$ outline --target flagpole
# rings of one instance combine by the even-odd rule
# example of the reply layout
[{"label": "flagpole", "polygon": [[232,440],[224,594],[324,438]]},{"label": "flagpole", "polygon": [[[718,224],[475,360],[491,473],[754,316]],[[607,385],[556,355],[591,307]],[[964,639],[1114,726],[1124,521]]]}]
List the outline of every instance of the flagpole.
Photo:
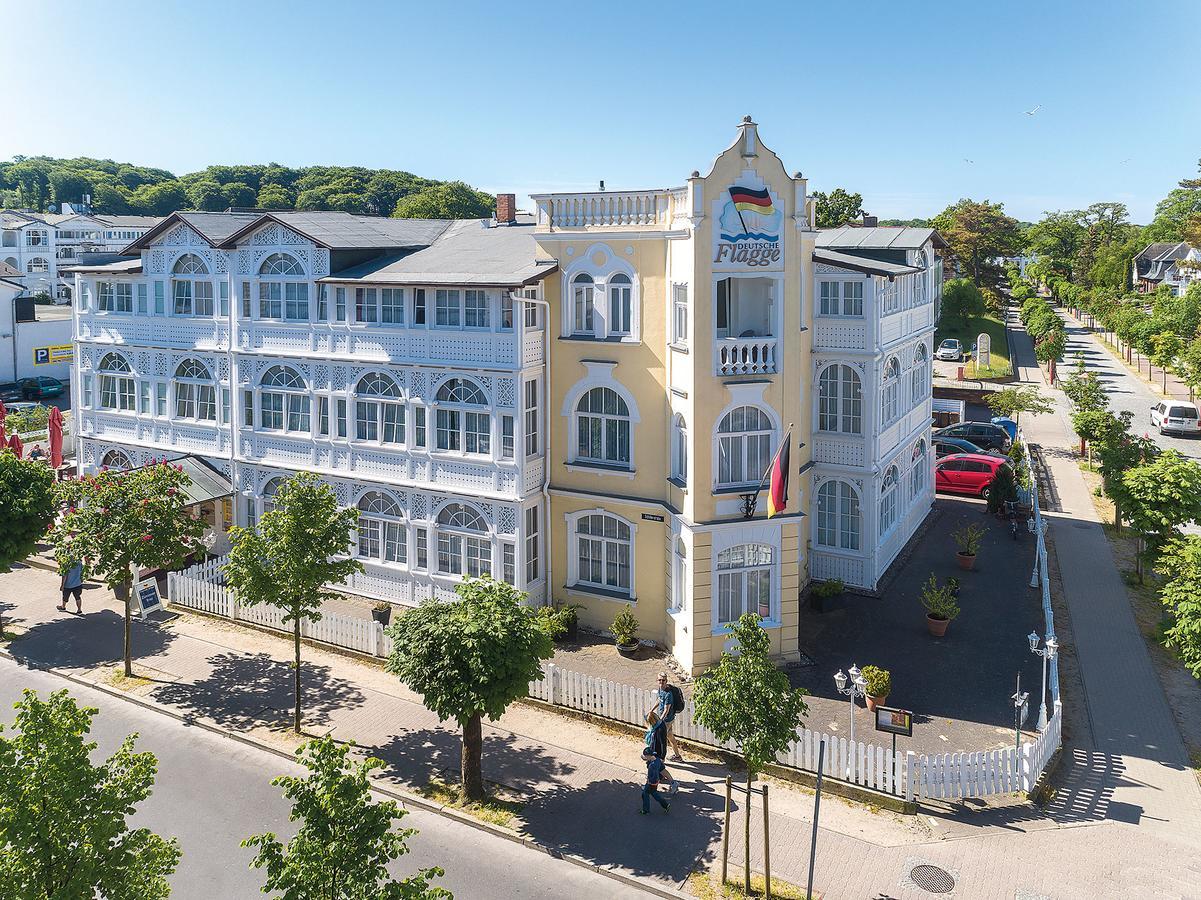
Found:
[{"label": "flagpole", "polygon": [[737,204],[737,202],[734,198],[734,189],[730,187],[729,193],[733,204],[739,217],[743,230],[744,235],[750,236],[740,209]]},{"label": "flagpole", "polygon": [[770,474],[783,450],[785,443],[790,437],[791,433],[795,426],[794,423],[789,423],[785,435],[772,458],[757,487],[754,495],[757,503],[757,494],[762,491],[764,483],[770,478]]}]

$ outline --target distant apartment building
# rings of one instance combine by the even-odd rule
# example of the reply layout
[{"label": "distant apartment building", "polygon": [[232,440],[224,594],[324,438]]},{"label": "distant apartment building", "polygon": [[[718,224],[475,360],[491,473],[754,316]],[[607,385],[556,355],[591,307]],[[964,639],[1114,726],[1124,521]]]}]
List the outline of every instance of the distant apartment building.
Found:
[{"label": "distant apartment building", "polygon": [[72,297],[73,275],[62,271],[77,264],[90,253],[116,253],[161,221],[157,217],[80,214],[73,211],[62,214],[0,209],[0,260],[18,272],[26,291],[31,294],[44,293],[60,302],[68,302]]},{"label": "distant apartment building", "polygon": [[[578,603],[584,623],[606,629],[621,608],[633,608],[643,638],[661,642],[691,672],[716,661],[739,614],[758,613],[781,657],[797,653],[800,593],[811,579],[834,579],[872,590],[928,513],[932,502],[931,358],[944,243],[932,229],[869,227],[817,231],[806,179],[789,174],[749,120],[710,166],[678,188],[535,195],[534,217],[516,214],[513,195],[499,195],[495,220],[450,222],[370,218],[339,213],[176,213],[131,244],[125,261],[76,269],[76,394],[80,469],[137,466],[157,457],[192,454],[229,482],[230,499],[212,508],[214,527],[254,523],[270,506],[280,479],[300,470],[316,471],[361,518],[353,549],[367,567],[348,590],[409,605],[427,598],[449,599],[464,576],[493,575],[529,592],[532,603]],[[789,434],[788,503],[768,519],[764,474]]]}]

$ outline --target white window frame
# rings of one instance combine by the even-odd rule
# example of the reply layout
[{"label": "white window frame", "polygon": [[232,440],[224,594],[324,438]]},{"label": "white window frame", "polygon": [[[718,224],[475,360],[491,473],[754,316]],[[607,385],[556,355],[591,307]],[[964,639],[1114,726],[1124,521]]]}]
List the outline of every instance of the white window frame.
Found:
[{"label": "white window frame", "polygon": [[892,465],[887,470],[882,481],[879,506],[879,533],[881,541],[888,536],[896,526],[899,519],[899,473],[896,465]]},{"label": "white window frame", "polygon": [[925,400],[932,392],[932,385],[930,361],[930,355],[924,343],[919,343],[914,351],[912,368],[910,374],[910,382],[911,404],[915,405]]},{"label": "white window frame", "polygon": [[[714,490],[725,491],[753,486],[761,483],[775,450],[777,434],[776,422],[767,409],[751,402],[737,404],[725,410],[719,418],[714,433]],[[756,425],[761,425],[765,420],[769,427],[737,430],[723,430],[729,420],[729,429],[735,426],[734,415],[743,410],[744,422],[747,409],[755,411],[758,418]],[[742,471],[743,479],[732,478],[739,466]],[[728,477],[723,477],[723,466],[729,466]]]},{"label": "white window frame", "polygon": [[901,369],[899,359],[895,356],[891,356],[886,360],[882,370],[881,395],[881,427],[887,427],[894,423],[901,415],[899,396],[900,377]]},{"label": "white window frame", "polygon": [[[394,378],[386,373],[376,371],[364,374],[356,383],[354,398],[354,438],[356,442],[386,446],[407,446],[407,418],[403,392]],[[388,440],[384,437],[390,432],[394,440]]]},{"label": "white window frame", "polygon": [[275,252],[267,256],[260,265],[258,272],[257,309],[257,319],[269,321],[300,322],[309,322],[313,313],[308,281],[303,266],[297,258],[286,252]]},{"label": "white window frame", "polygon": [[356,530],[355,554],[358,558],[382,567],[408,569],[408,524],[401,506],[392,495],[385,491],[373,490],[364,493],[355,504],[359,512]]},{"label": "white window frame", "polygon": [[[636,600],[636,575],[635,554],[637,526],[618,515],[602,508],[596,508],[566,515],[570,542],[568,564],[569,587],[616,596],[621,599]],[[586,571],[581,571],[584,549],[588,549]],[[581,523],[586,523],[589,533],[580,533]],[[591,534],[594,524],[600,528],[601,534]],[[613,535],[608,534],[608,523],[613,523]],[[592,578],[593,574],[599,574],[599,581]],[[587,544],[586,548],[580,544],[582,539]],[[623,528],[626,536],[622,538]]]},{"label": "white window frame", "polygon": [[689,344],[688,332],[689,318],[688,283],[672,283],[672,344],[677,347],[687,348]]},{"label": "white window frame", "polygon": [[[439,575],[447,577],[476,577],[491,576],[498,561],[496,541],[485,516],[472,504],[455,502],[446,504],[439,510],[435,519],[434,536],[435,570]],[[463,524],[468,520],[479,523],[482,527],[476,528]]]},{"label": "white window frame", "polygon": [[[605,244],[596,244],[581,255],[579,262],[562,275],[562,337],[584,340],[610,340],[614,342],[635,343],[640,340],[640,290],[638,274],[630,264],[619,257]],[[605,260],[598,266],[593,260],[599,253]]]},{"label": "white window frame", "polygon": [[180,255],[173,263],[171,274],[171,315],[181,317],[211,318],[216,314],[215,291],[207,263],[195,254],[188,252]]},{"label": "white window frame", "polygon": [[136,412],[136,391],[135,386],[136,374],[128,360],[119,353],[109,352],[102,358],[98,367],[99,383],[98,409],[110,412]]},{"label": "white window frame", "polygon": [[683,414],[678,413],[673,416],[671,435],[671,479],[676,482],[682,487],[686,486],[688,481],[688,458],[687,425]]},{"label": "white window frame", "polygon": [[[463,375],[445,380],[435,391],[434,440],[433,451],[439,453],[480,457],[493,457],[492,422],[492,409],[487,395],[474,379]],[[483,402],[469,402],[463,399],[460,393],[469,387]]]},{"label": "white window frame", "polygon": [[[715,560],[714,625],[720,631],[734,624],[744,612],[755,612],[761,621],[778,622],[779,554],[774,546],[768,543],[749,541],[728,547],[716,553]],[[737,600],[736,606],[729,615],[723,613],[728,599]],[[765,583],[767,595],[766,615],[759,590]]]},{"label": "white window frame", "polygon": [[[290,366],[281,364],[271,367],[264,372],[258,387],[256,401],[258,416],[254,423],[255,430],[271,433],[299,435],[312,435],[311,395],[304,378],[298,371]],[[278,384],[267,384],[267,378],[277,372],[288,373],[295,377],[291,381],[300,383]],[[268,397],[270,401],[272,415],[279,414],[281,424],[278,428],[264,424]],[[295,428],[291,427],[294,415],[304,423]]]},{"label": "white window frame", "polygon": [[928,448],[925,439],[921,438],[915,446],[911,456],[910,483],[910,498],[914,499],[924,492],[929,480]]},{"label": "white window frame", "polygon": [[217,407],[216,384],[209,366],[197,359],[186,358],[177,366],[172,381],[172,385],[175,397],[174,407],[176,419],[198,422],[217,423]]},{"label": "white window frame", "polygon": [[817,430],[824,432],[858,435],[863,434],[863,402],[862,379],[854,366],[841,363],[829,363],[820,372],[818,378]]},{"label": "white window frame", "polygon": [[819,486],[815,496],[816,504],[815,545],[824,549],[837,550],[859,553],[863,547],[863,517],[860,497],[853,485],[844,480],[832,479],[824,482]]},{"label": "white window frame", "polygon": [[[627,470],[632,468],[632,459],[634,422],[627,399],[611,385],[595,385],[582,392],[573,405],[572,428],[572,461],[585,465]],[[616,399],[617,404],[611,412],[603,404],[610,394]],[[602,406],[598,412],[591,408],[599,397]],[[582,431],[586,427],[588,431],[588,440],[585,448]],[[597,435],[600,439],[599,454],[594,454]],[[590,407],[586,410],[581,408],[586,403]]]}]

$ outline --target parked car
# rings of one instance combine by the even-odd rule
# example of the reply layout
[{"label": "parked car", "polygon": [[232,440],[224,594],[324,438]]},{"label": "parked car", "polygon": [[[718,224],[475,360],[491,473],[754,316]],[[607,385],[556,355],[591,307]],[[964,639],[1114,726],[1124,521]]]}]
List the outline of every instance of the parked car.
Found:
[{"label": "parked car", "polygon": [[946,436],[944,437],[935,437],[933,441],[936,457],[940,459],[948,455],[965,453],[978,454],[985,454],[985,450],[965,439]]},{"label": "parked car", "polygon": [[1198,409],[1194,404],[1177,401],[1165,401],[1157,404],[1150,409],[1150,424],[1162,434],[1170,432],[1193,435],[1201,433],[1201,424],[1199,420]]},{"label": "parked car", "polygon": [[18,382],[22,398],[27,400],[55,398],[62,395],[66,389],[64,383],[58,379],[47,376],[37,376],[23,379]]},{"label": "parked car", "polygon": [[947,361],[961,361],[963,358],[963,345],[958,339],[948,338],[942,341],[936,351],[936,355],[937,359]]},{"label": "parked car", "polygon": [[932,434],[935,439],[950,437],[960,438],[969,441],[985,451],[997,450],[1007,454],[1012,443],[1009,433],[1002,427],[988,422],[962,422],[937,430]]},{"label": "parked car", "polygon": [[937,461],[935,465],[935,487],[937,491],[977,496],[987,499],[990,485],[998,470],[1007,463],[1005,458],[989,454],[954,454]]},{"label": "parked car", "polygon": [[9,382],[5,383],[0,383],[0,402],[7,404],[21,399],[22,395],[20,385],[16,382]]}]

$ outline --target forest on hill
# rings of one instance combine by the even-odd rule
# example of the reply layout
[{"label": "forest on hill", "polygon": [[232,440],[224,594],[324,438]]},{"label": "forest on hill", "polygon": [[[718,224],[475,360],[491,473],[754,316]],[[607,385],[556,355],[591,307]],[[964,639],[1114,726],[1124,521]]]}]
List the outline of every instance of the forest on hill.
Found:
[{"label": "forest on hill", "polygon": [[198,172],[177,176],[167,170],[84,157],[69,159],[15,156],[11,161],[0,161],[0,208],[31,209],[40,212],[57,212],[63,202],[77,203],[90,194],[94,213],[162,216],[183,209],[219,211],[233,207],[278,210],[333,210],[369,215],[432,218],[476,218],[492,214],[495,198],[460,181],[446,182],[423,178],[405,171],[341,166],[286,167],[275,163],[247,165],[212,165]]}]

